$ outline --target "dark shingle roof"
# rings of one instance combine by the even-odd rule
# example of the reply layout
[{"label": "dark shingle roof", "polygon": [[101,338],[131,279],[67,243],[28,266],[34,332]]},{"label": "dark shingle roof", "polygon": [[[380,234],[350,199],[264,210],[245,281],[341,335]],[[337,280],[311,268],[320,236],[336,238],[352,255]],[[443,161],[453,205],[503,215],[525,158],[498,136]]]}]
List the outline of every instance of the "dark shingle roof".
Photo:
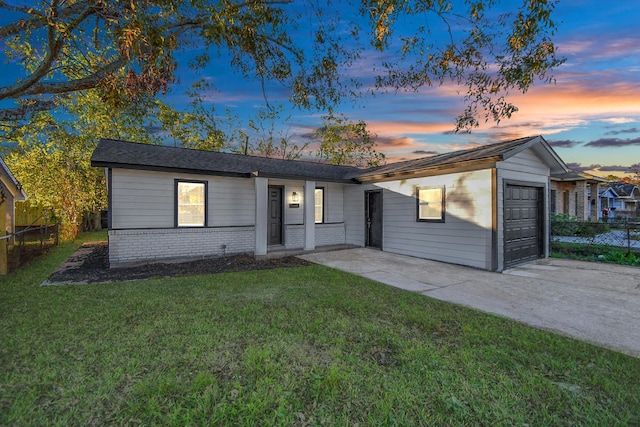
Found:
[{"label": "dark shingle roof", "polygon": [[542,137],[538,136],[485,145],[475,148],[385,165],[364,170],[350,166],[333,165],[309,161],[279,159],[179,148],[167,146],[143,144],[107,139],[101,139],[92,156],[91,165],[99,167],[115,167],[132,169],[165,170],[187,173],[243,177],[260,176],[272,178],[305,179],[323,181],[353,183],[383,178],[397,177],[410,174],[414,175],[431,171],[478,163],[484,168],[488,163],[506,159],[528,148],[532,148],[550,167],[553,172],[567,172],[567,167]]},{"label": "dark shingle roof", "polygon": [[584,172],[568,170],[570,171],[563,173],[557,173],[551,174],[551,180],[564,181],[581,181],[581,180],[597,182],[609,182],[604,178],[603,178]]},{"label": "dark shingle roof", "polygon": [[542,137],[536,136],[484,145],[477,147],[434,156],[400,162],[372,168],[358,175],[359,179],[363,180],[396,176],[424,171],[434,170],[482,161],[492,162],[506,159],[530,147],[543,146],[537,152],[543,156],[548,163],[553,161],[558,164],[551,170],[566,172],[566,167],[560,159]]},{"label": "dark shingle roof", "polygon": [[615,182],[610,184],[610,188],[620,197],[630,197],[637,186],[629,183],[623,182]]},{"label": "dark shingle roof", "polygon": [[107,139],[101,139],[91,158],[91,165],[101,167],[118,167],[131,169],[168,170],[187,173],[219,175],[246,177],[253,175],[275,178],[307,179],[336,182],[353,182],[350,177],[356,175],[361,169],[349,166],[340,166],[300,160],[287,160],[199,150],[136,143]]}]

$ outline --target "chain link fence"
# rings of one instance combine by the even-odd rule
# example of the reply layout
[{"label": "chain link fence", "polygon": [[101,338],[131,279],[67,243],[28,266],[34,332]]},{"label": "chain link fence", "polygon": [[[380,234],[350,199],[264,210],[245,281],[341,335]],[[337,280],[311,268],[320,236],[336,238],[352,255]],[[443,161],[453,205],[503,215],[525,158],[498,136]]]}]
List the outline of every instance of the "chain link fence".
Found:
[{"label": "chain link fence", "polygon": [[30,260],[39,256],[50,248],[59,244],[59,230],[60,228],[58,224],[52,224],[50,225],[40,225],[24,227],[16,227],[15,234],[4,237],[1,244],[7,244],[8,248],[8,267],[9,271],[15,271],[21,266],[29,262]]},{"label": "chain link fence", "polygon": [[632,253],[640,256],[640,222],[624,221],[590,222],[569,220],[562,218],[552,218],[551,223],[551,252],[572,253],[579,255],[599,255],[610,251],[620,252],[628,255]]}]

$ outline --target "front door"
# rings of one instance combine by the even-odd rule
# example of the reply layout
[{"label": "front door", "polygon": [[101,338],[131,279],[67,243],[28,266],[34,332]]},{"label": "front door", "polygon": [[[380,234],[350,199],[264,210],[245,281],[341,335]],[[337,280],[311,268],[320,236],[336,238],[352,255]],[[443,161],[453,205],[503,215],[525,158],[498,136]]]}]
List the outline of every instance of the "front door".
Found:
[{"label": "front door", "polygon": [[365,246],[382,249],[382,191],[376,190],[378,191],[369,191],[365,192],[365,213],[366,239]]},{"label": "front door", "polygon": [[278,245],[282,244],[282,214],[283,210],[282,197],[282,187],[269,186],[268,213],[268,245]]}]

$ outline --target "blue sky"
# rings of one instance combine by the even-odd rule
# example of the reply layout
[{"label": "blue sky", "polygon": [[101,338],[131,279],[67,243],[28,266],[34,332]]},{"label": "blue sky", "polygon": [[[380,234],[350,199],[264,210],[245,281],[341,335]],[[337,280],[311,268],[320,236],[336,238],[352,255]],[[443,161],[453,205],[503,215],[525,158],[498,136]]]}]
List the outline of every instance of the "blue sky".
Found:
[{"label": "blue sky", "polygon": [[[555,19],[559,26],[555,40],[558,54],[567,58],[567,62],[555,70],[556,85],[535,85],[524,95],[516,95],[512,99],[519,108],[518,112],[498,125],[492,123],[484,124],[470,133],[452,133],[455,118],[464,108],[458,88],[452,85],[424,88],[417,92],[384,94],[339,106],[338,110],[353,120],[364,120],[376,135],[377,149],[385,153],[390,161],[451,151],[489,142],[539,134],[552,144],[564,161],[572,167],[604,176],[611,174],[621,176],[633,163],[640,163],[640,34],[636,21],[640,14],[640,0],[604,2],[600,0],[561,0],[555,10]],[[178,107],[185,105],[188,100],[183,94],[189,84],[202,77],[220,89],[209,92],[207,99],[220,113],[228,109],[238,116],[243,126],[265,105],[262,89],[256,80],[244,80],[241,76],[231,73],[221,60],[194,76],[185,64],[179,64],[180,84],[174,86],[165,101]],[[279,128],[294,140],[307,141],[305,135],[320,126],[323,113],[286,110]],[[372,63],[381,60],[377,53],[367,53],[346,72],[359,76],[368,75]],[[274,84],[266,88],[270,103],[286,102],[289,94],[286,88]],[[506,0],[501,3],[507,12],[509,5],[522,4],[519,0]],[[12,75],[5,73],[1,83]]]},{"label": "blue sky", "polygon": [[[470,133],[452,134],[455,116],[463,110],[462,98],[454,85],[426,88],[418,92],[379,95],[354,104],[344,103],[338,110],[353,120],[365,120],[370,130],[377,134],[378,150],[388,155],[389,161],[450,151],[493,141],[539,134],[549,141],[566,163],[575,168],[604,176],[611,174],[622,176],[631,164],[640,163],[640,32],[637,28],[637,19],[640,14],[640,3],[636,0],[605,2],[598,0],[561,0],[555,11],[559,25],[555,41],[559,54],[567,58],[566,62],[554,72],[556,85],[537,84],[526,93],[513,98],[519,110],[513,117],[498,124],[484,124]],[[229,108],[241,117],[249,117],[265,105],[260,87],[231,74],[224,68],[211,67],[201,75],[218,87],[225,88],[224,92],[213,92],[210,97],[219,111]],[[288,134],[298,138],[319,126],[321,113],[311,114],[293,110],[287,122],[282,124]],[[267,89],[270,101],[285,100],[287,91],[275,86]],[[366,73],[371,59],[365,54],[360,63],[354,65],[349,72]],[[191,77],[185,75],[182,83],[187,83]],[[178,96],[178,89],[174,88],[172,96]]]}]

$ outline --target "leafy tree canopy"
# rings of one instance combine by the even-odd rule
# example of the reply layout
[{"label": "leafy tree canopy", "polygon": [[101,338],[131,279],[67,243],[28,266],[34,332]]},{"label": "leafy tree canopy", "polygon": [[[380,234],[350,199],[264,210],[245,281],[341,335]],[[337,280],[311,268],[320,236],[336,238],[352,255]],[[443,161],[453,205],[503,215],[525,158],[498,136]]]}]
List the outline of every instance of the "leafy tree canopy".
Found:
[{"label": "leafy tree canopy", "polygon": [[[557,0],[522,0],[519,5],[508,2],[509,13],[501,13],[506,7],[498,0],[357,0],[334,2],[327,0],[226,0],[214,2],[199,0],[44,0],[31,6],[22,6],[9,0],[0,0],[0,9],[9,21],[0,28],[6,64],[24,66],[23,77],[0,88],[0,101],[15,101],[14,105],[0,104],[0,121],[25,119],[33,112],[52,109],[69,93],[96,88],[104,101],[115,107],[123,106],[133,98],[166,92],[176,79],[179,55],[187,50],[198,51],[189,66],[200,68],[213,64],[222,67],[231,67],[247,78],[260,80],[265,88],[268,83],[279,82],[290,90],[290,102],[300,107],[329,111],[343,99],[371,91],[414,90],[451,81],[465,87],[466,108],[457,120],[459,129],[475,127],[481,119],[499,121],[517,110],[506,98],[511,91],[525,92],[536,80],[553,81],[549,71],[563,61],[556,56],[553,38],[556,27],[552,15]],[[349,70],[365,55],[375,64],[358,74]]]},{"label": "leafy tree canopy", "polygon": [[377,166],[384,162],[385,156],[383,153],[376,152],[375,147],[374,137],[367,128],[364,121],[353,122],[342,116],[331,115],[324,117],[323,127],[315,132],[317,138],[320,142],[320,146],[316,156],[330,164],[343,165],[350,165],[360,167],[368,167]]}]

